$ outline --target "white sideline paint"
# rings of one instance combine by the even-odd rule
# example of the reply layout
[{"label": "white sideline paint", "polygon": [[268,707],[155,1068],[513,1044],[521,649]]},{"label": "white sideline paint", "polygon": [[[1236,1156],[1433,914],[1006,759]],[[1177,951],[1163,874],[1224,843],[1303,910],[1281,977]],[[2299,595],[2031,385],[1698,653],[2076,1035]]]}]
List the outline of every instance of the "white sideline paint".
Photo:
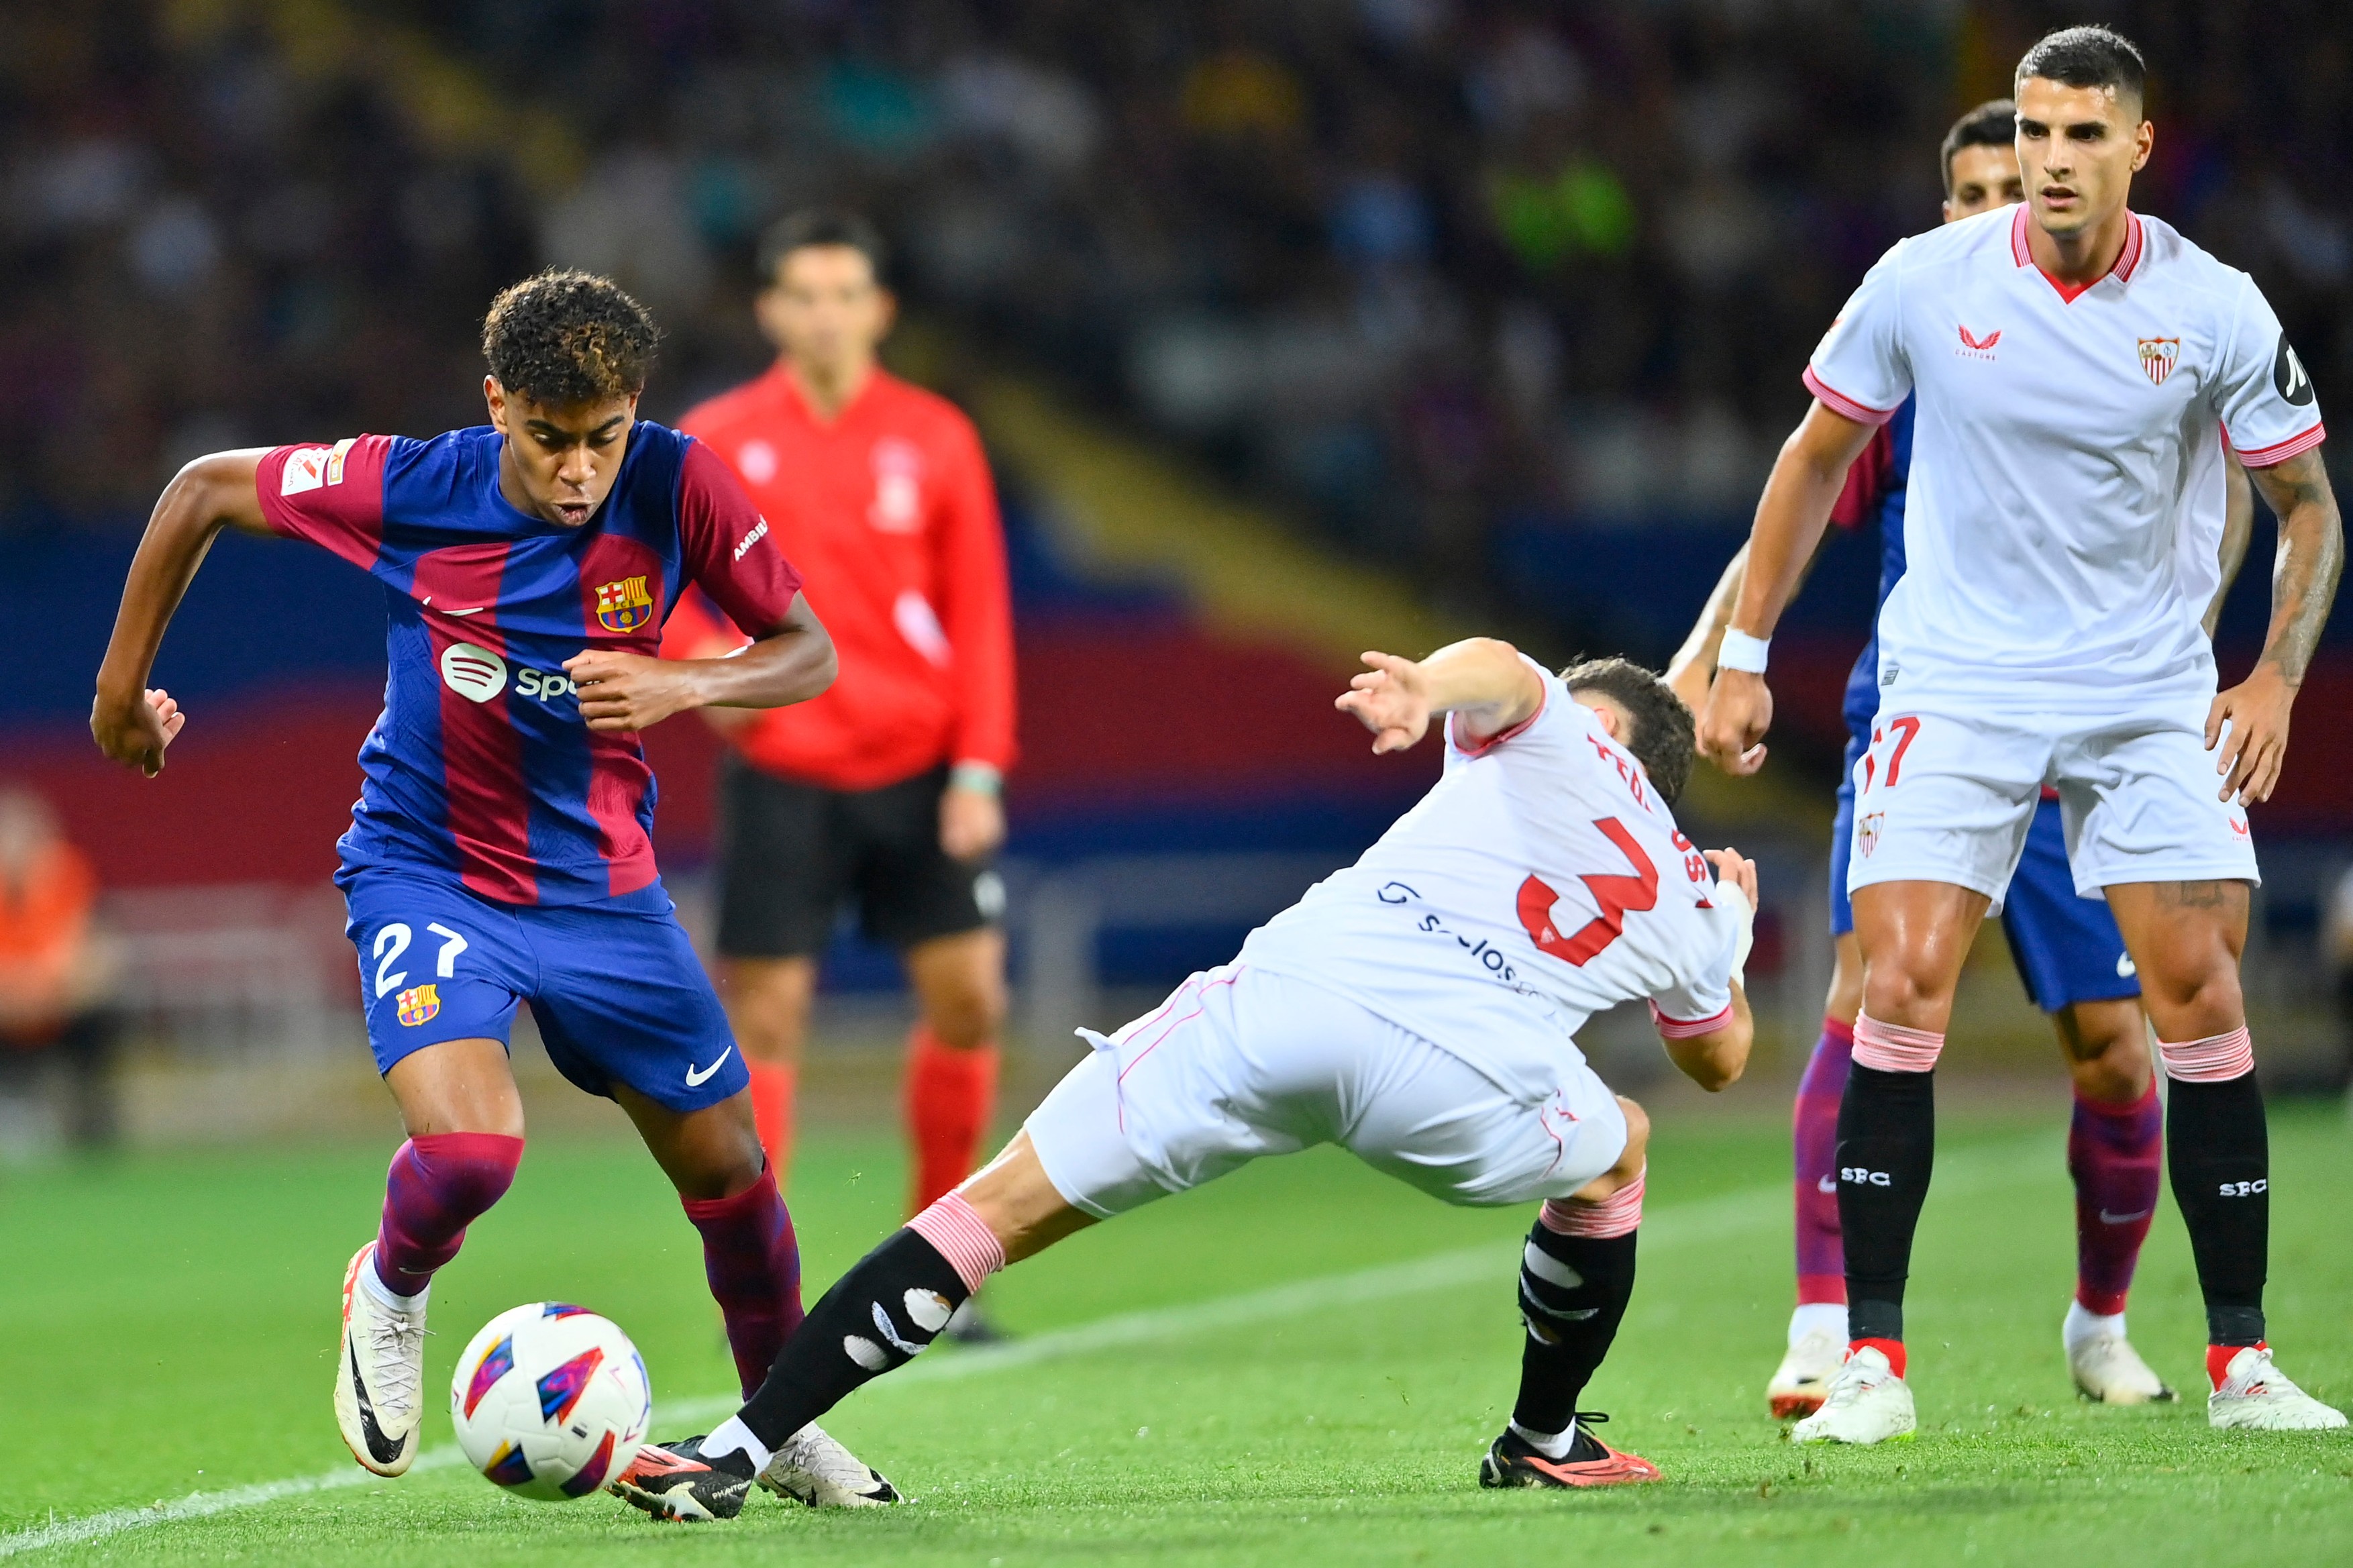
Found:
[{"label": "white sideline paint", "polygon": [[[1496,1243],[1193,1303],[1118,1315],[993,1346],[915,1362],[868,1391],[868,1396],[896,1387],[964,1379],[1104,1351],[1181,1338],[1191,1334],[1468,1285],[1508,1283],[1516,1241]],[[97,1541],[156,1525],[195,1520],[311,1494],[397,1484],[354,1466],[329,1472],[188,1495],[176,1500],[58,1521],[0,1537],[0,1559]],[[1778,1220],[1788,1200],[1787,1186],[1775,1184],[1687,1204],[1664,1205],[1643,1218],[1643,1251],[1690,1247],[1750,1232]],[[2039,1134],[1959,1152],[1940,1163],[1932,1191],[1947,1198],[2038,1180],[2046,1175],[2049,1136]],[[735,1395],[714,1395],[660,1405],[656,1425],[681,1427],[734,1412],[741,1401]],[[411,1474],[453,1468],[465,1462],[453,1443],[420,1454]]]}]

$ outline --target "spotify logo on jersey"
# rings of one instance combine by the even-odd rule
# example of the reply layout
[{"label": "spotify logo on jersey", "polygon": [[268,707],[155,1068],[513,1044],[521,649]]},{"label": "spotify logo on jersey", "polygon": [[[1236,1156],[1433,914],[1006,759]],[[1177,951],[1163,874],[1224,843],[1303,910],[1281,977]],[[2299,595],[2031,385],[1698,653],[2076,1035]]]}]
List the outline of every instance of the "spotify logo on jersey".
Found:
[{"label": "spotify logo on jersey", "polygon": [[470,642],[457,642],[446,649],[438,663],[443,679],[449,688],[476,703],[486,703],[501,693],[508,680],[508,666],[498,654]]}]

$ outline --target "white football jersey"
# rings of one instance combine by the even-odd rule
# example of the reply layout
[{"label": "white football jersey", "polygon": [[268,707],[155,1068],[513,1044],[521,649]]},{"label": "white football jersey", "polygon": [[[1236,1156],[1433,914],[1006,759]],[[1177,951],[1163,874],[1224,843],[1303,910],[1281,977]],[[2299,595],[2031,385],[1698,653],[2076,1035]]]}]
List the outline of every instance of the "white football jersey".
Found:
[{"label": "white football jersey", "polygon": [[1566,1067],[1583,1061],[1573,1037],[1591,1015],[1624,1002],[1649,997],[1670,1034],[1706,1033],[1729,1022],[1729,979],[1740,922],[1731,908],[1712,902],[1713,873],[1634,761],[1553,675],[1532,664],[1545,679],[1546,700],[1535,717],[1472,750],[1461,747],[1450,721],[1442,779],[1353,866],[1326,879],[1246,940],[1238,962],[1319,984],[1430,1040],[1531,1103],[1552,1096]]},{"label": "white football jersey", "polygon": [[2065,290],[2035,265],[2027,247],[2029,208],[2022,205],[1962,220],[1896,244],[1869,272],[1812,356],[1804,381],[1822,404],[1852,419],[1883,422],[1910,394],[1918,400],[1905,523],[1908,569],[1879,614],[1881,682],[1887,701],[1988,699],[2015,712],[2026,683],[2042,711],[2108,710],[2124,692],[2155,700],[2211,695],[2216,674],[2200,620],[2218,586],[2226,437],[2249,468],[2276,463],[2318,445],[2324,433],[2311,382],[2250,277],[2217,261],[2161,221],[2128,215],[2128,238],[2113,270],[2084,289]]}]

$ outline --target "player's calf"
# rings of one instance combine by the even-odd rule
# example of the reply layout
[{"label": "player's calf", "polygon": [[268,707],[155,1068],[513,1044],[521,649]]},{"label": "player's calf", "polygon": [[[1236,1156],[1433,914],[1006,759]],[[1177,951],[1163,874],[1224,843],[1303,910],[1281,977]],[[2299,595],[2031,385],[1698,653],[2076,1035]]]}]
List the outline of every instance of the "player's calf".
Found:
[{"label": "player's calf", "polygon": [[340,1431],[354,1457],[366,1468],[387,1477],[404,1474],[414,1461],[422,1407],[422,1361],[427,1296],[433,1273],[456,1255],[468,1226],[506,1192],[520,1162],[522,1140],[495,1133],[456,1132],[423,1135],[405,1142],[391,1163],[379,1237],[356,1252],[347,1268],[343,1290],[343,1329],[332,1397]]},{"label": "player's calf", "polygon": [[[1657,1479],[1656,1468],[1609,1448],[1587,1429],[1606,1416],[1577,1411],[1578,1399],[1612,1344],[1632,1290],[1645,1175],[1639,1164],[1630,1178],[1603,1196],[1547,1201],[1524,1246],[1517,1296],[1525,1331],[1521,1386],[1510,1425],[1482,1462],[1482,1485],[1585,1486]],[[1628,1102],[1630,1134],[1641,1131],[1640,1111]]]}]

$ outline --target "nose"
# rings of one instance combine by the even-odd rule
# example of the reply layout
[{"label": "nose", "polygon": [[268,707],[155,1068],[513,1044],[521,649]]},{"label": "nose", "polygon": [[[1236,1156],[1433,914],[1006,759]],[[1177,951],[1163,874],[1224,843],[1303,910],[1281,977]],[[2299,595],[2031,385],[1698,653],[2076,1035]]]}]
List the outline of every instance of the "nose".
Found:
[{"label": "nose", "polygon": [[565,450],[559,462],[557,476],[560,482],[577,488],[586,488],[595,471],[594,460],[585,446],[575,446]]}]

